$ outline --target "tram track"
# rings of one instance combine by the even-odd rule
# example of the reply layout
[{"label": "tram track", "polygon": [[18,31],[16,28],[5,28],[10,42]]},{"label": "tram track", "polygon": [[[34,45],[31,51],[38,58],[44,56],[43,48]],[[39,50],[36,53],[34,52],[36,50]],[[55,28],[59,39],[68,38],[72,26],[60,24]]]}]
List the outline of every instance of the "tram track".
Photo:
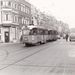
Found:
[{"label": "tram track", "polygon": [[[19,51],[23,51],[26,52],[26,51],[31,49],[29,48],[33,49],[35,49],[39,46],[40,47],[45,45],[47,44],[41,44],[43,45],[31,46],[27,47],[23,48],[23,47],[19,49],[17,49],[14,51],[9,52],[5,49],[1,49],[0,47],[0,49],[5,51],[8,52],[0,55],[1,56],[8,54],[6,53],[11,54]],[[46,43],[49,44],[50,46],[50,43]],[[51,43],[52,43],[52,42],[51,41]]]},{"label": "tram track", "polygon": [[[34,52],[22,58],[20,58],[20,59],[12,63],[8,64],[5,67],[2,68],[0,68],[0,70],[2,70],[6,68],[13,65],[25,59],[29,58],[30,57],[44,50],[46,50],[48,48],[52,47],[53,46],[56,45],[58,42],[52,43],[52,44],[48,43],[46,47],[44,47],[45,44],[40,46],[40,48],[36,52]],[[34,49],[31,49],[30,48],[25,51],[29,51]],[[43,46],[44,48],[41,48],[41,46]],[[37,46],[35,47],[36,50],[36,47],[39,47]],[[34,47],[33,47],[34,48]],[[25,50],[25,49],[24,49]],[[24,52],[23,53],[24,53]]]},{"label": "tram track", "polygon": [[[6,50],[1,50],[5,52],[4,56],[2,60],[0,60],[0,62],[3,62],[8,56],[8,51]],[[1,55],[0,54],[0,56],[1,56]],[[2,54],[2,56],[3,56],[3,55]]]}]

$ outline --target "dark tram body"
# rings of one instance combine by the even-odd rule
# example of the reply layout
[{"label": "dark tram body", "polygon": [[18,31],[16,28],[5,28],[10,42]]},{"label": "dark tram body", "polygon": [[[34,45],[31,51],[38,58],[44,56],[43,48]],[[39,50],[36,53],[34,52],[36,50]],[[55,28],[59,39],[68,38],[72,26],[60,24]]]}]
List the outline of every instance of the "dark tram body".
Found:
[{"label": "dark tram body", "polygon": [[35,45],[39,43],[42,44],[48,42],[46,41],[55,40],[57,39],[57,31],[55,30],[49,30],[41,27],[35,26],[28,26],[24,28],[23,29],[23,33],[22,38],[23,36],[22,40],[23,42],[26,46],[31,45]]}]

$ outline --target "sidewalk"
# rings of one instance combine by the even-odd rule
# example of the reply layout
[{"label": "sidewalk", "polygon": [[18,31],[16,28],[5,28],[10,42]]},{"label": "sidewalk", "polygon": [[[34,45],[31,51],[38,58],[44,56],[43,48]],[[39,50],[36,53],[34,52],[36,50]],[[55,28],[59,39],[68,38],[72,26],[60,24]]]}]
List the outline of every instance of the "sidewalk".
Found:
[{"label": "sidewalk", "polygon": [[10,45],[15,44],[20,44],[20,42],[14,43],[8,42],[10,43],[0,43],[0,46]]}]

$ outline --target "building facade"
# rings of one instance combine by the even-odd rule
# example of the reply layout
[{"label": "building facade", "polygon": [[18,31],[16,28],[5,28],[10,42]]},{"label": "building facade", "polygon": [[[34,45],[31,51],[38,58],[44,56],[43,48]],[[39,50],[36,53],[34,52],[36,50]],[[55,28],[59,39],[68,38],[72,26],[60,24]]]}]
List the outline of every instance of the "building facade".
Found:
[{"label": "building facade", "polygon": [[29,25],[31,22],[31,4],[24,0],[0,0],[0,42],[18,42],[19,41],[22,34],[22,27],[26,25]]}]

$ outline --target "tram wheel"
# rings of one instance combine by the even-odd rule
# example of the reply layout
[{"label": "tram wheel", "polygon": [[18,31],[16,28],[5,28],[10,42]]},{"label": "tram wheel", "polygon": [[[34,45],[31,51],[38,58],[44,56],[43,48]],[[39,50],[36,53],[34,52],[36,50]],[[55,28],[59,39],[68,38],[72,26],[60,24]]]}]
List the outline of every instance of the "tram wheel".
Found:
[{"label": "tram wheel", "polygon": [[44,43],[43,39],[41,42],[40,40],[40,44],[44,44]]},{"label": "tram wheel", "polygon": [[71,39],[70,40],[71,42]]},{"label": "tram wheel", "polygon": [[25,46],[30,46],[30,44],[26,43],[25,42]]},{"label": "tram wheel", "polygon": [[40,45],[40,42],[39,42],[34,45]]}]

